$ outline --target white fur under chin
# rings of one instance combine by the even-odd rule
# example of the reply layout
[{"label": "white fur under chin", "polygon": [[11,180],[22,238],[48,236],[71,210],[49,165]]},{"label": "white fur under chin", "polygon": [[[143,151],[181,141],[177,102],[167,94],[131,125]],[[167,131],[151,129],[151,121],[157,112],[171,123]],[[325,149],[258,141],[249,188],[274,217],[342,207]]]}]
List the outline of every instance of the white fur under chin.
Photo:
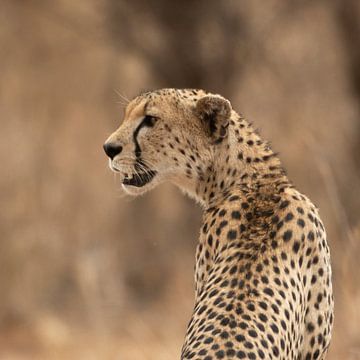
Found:
[{"label": "white fur under chin", "polygon": [[146,185],[142,187],[137,187],[135,186],[122,184],[122,188],[128,195],[135,196],[141,195],[147,192],[148,190]]}]

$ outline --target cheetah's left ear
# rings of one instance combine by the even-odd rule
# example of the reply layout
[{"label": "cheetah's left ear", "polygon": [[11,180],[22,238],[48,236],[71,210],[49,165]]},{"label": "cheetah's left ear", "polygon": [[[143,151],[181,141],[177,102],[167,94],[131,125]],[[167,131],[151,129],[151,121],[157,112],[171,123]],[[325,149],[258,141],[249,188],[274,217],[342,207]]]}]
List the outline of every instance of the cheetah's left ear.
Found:
[{"label": "cheetah's left ear", "polygon": [[232,109],[229,101],[222,97],[218,95],[209,95],[203,97],[197,101],[196,108],[196,113],[198,117],[202,120],[210,136],[211,136],[215,143],[219,143],[227,136],[229,123]]}]

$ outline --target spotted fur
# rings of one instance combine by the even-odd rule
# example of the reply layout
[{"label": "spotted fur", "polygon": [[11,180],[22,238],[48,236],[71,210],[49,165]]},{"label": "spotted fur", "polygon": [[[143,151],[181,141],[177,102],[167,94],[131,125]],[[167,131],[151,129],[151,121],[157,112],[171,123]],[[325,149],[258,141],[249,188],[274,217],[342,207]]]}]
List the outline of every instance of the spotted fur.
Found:
[{"label": "spotted fur", "polygon": [[143,194],[165,180],[171,181],[199,202],[204,210],[202,227],[196,253],[195,280],[196,293],[195,306],[187,331],[180,359],[214,360],[219,359],[270,359],[297,360],[324,359],[330,342],[333,319],[333,299],[329,248],[327,244],[325,230],[317,210],[308,198],[296,190],[287,177],[277,156],[252,127],[249,122],[233,110],[229,101],[220,96],[200,90],[163,89],[142,94],[128,104],[123,124],[108,138],[105,151],[111,154],[110,167],[120,174],[124,190],[133,195]]}]

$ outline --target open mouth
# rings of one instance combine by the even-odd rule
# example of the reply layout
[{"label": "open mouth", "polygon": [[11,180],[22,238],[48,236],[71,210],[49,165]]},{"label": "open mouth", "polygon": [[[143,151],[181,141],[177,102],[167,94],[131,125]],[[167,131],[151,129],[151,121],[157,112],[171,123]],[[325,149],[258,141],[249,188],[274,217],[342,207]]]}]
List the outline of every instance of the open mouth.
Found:
[{"label": "open mouth", "polygon": [[142,172],[135,174],[130,178],[126,176],[123,180],[123,184],[125,185],[129,185],[137,187],[142,187],[150,182],[155,176],[157,171],[149,170],[146,172]]}]

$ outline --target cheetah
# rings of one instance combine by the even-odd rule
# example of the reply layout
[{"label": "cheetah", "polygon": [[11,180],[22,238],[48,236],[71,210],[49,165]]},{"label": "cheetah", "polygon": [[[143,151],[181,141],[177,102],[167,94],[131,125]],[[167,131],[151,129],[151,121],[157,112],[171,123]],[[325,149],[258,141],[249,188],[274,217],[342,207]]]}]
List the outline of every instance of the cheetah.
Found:
[{"label": "cheetah", "polygon": [[195,305],[187,330],[180,359],[214,360],[219,359],[270,359],[297,360],[324,359],[330,343],[333,320],[333,299],[329,248],[327,243],[325,230],[317,209],[308,198],[295,189],[286,174],[277,155],[245,118],[233,110],[230,102],[222,96],[200,90],[186,89],[161,89],[140,94],[127,104],[123,123],[105,142],[104,149],[109,158],[110,168],[119,174],[124,191],[131,195],[141,195],[164,181],[170,181],[199,203],[203,210],[203,222],[196,251],[195,278]]}]

